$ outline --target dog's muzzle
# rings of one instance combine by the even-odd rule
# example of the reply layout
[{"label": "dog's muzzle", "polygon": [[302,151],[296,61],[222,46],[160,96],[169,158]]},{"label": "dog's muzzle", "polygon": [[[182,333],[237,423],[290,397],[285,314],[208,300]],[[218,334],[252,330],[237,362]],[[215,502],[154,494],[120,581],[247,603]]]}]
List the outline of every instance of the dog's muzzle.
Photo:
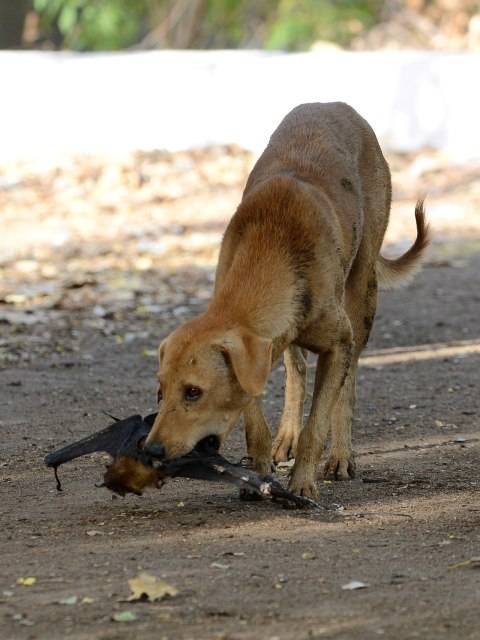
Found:
[{"label": "dog's muzzle", "polygon": [[[188,456],[206,456],[218,453],[220,446],[220,438],[216,435],[210,435],[199,441],[191,452],[184,455]],[[158,463],[166,460],[166,451],[163,445],[158,442],[153,442],[145,445],[142,450],[142,454],[147,458],[154,467],[158,467]],[[182,459],[185,456],[181,456]]]}]

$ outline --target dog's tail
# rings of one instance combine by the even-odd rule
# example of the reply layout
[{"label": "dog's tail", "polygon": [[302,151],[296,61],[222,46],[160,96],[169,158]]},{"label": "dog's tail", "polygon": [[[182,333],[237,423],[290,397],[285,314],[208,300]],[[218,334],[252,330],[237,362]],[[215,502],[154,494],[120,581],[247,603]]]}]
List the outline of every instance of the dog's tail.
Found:
[{"label": "dog's tail", "polygon": [[395,288],[407,283],[420,269],[425,258],[425,252],[431,241],[429,226],[426,220],[424,205],[424,200],[419,200],[416,205],[415,210],[415,215],[417,231],[417,236],[415,242],[406,253],[396,259],[389,259],[379,255],[376,266],[379,285],[383,288],[390,289]]}]

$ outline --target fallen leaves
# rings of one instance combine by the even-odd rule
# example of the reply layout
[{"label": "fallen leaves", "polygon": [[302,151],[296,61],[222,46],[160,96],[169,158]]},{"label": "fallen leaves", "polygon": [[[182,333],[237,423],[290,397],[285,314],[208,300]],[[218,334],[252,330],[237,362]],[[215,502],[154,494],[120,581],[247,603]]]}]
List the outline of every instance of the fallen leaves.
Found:
[{"label": "fallen leaves", "polygon": [[[210,297],[212,272],[217,258],[222,231],[235,208],[253,158],[249,152],[233,147],[214,147],[190,152],[133,154],[112,159],[77,157],[54,167],[24,165],[0,167],[0,184],[5,171],[16,176],[13,189],[5,192],[0,185],[0,204],[2,208],[2,234],[0,238],[0,324],[8,326],[9,341],[0,341],[0,366],[40,358],[47,353],[63,354],[79,350],[80,334],[93,328],[122,343],[126,334],[141,321],[148,330],[151,316],[159,313],[173,323],[191,313],[191,305],[199,305]],[[156,358],[148,339],[138,350],[147,359]],[[58,349],[57,334],[66,324],[74,330],[61,336],[63,343]]]},{"label": "fallen leaves", "polygon": [[138,576],[127,581],[132,592],[127,601],[147,600],[153,602],[168,597],[175,597],[178,593],[178,589],[164,581],[152,575],[142,571]]}]

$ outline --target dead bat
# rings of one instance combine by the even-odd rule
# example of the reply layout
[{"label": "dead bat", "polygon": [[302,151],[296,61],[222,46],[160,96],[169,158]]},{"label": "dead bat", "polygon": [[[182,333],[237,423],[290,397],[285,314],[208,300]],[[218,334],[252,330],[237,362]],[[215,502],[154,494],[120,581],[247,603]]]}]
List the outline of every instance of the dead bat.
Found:
[{"label": "dead bat", "polygon": [[113,460],[107,468],[104,478],[104,485],[120,495],[130,492],[140,495],[144,487],[150,485],[157,486],[160,479],[158,472],[149,466],[149,459],[144,454],[141,446],[149,432],[154,422],[156,414],[151,414],[143,418],[139,415],[135,415],[123,420],[110,416],[115,422],[104,429],[49,454],[45,458],[45,464],[49,467],[53,467],[57,484],[57,490],[62,490],[57,470],[59,466],[81,456],[96,452],[104,452],[109,454]]},{"label": "dead bat", "polygon": [[107,468],[102,485],[119,494],[133,493],[140,495],[147,486],[160,487],[166,478],[183,477],[201,480],[224,482],[240,486],[242,498],[249,499],[269,497],[300,507],[321,507],[317,503],[309,498],[295,495],[283,488],[281,484],[269,475],[262,476],[240,464],[233,464],[218,453],[219,442],[215,436],[210,436],[204,439],[189,453],[178,458],[166,459],[161,455],[157,456],[145,450],[143,444],[155,420],[156,414],[151,414],[143,418],[138,414],[123,420],[114,418],[115,422],[106,428],[49,454],[45,458],[45,464],[54,469],[58,490],[62,490],[57,471],[60,465],[79,457],[95,452],[106,452],[114,459]]}]

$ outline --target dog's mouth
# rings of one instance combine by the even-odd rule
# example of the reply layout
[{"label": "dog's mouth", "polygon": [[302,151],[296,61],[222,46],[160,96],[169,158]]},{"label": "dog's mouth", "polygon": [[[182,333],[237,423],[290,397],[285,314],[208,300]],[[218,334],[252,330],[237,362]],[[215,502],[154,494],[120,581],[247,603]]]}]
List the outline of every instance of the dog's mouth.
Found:
[{"label": "dog's mouth", "polygon": [[[179,459],[187,457],[205,457],[217,454],[220,448],[220,438],[216,434],[212,434],[201,439],[191,451],[179,457]],[[155,461],[160,462],[169,460],[168,459],[163,445],[157,442],[146,444],[146,436],[138,442],[138,447],[151,462]]]},{"label": "dog's mouth", "polygon": [[219,452],[220,446],[220,439],[217,435],[213,434],[201,439],[194,448],[194,451],[203,455],[209,455],[214,454]]}]

